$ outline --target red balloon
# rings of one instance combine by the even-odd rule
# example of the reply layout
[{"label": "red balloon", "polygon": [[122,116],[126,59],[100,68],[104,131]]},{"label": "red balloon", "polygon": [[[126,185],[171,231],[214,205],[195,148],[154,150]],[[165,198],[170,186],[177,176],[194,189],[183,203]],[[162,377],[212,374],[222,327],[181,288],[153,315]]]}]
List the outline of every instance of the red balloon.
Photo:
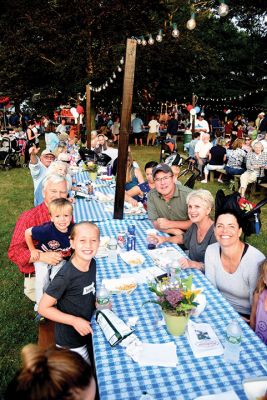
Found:
[{"label": "red balloon", "polygon": [[187,111],[191,112],[189,111],[194,108],[193,107],[192,105],[188,105],[187,107]]},{"label": "red balloon", "polygon": [[83,114],[84,112],[84,108],[80,105],[79,104],[76,108],[76,109],[78,113],[79,114]]}]

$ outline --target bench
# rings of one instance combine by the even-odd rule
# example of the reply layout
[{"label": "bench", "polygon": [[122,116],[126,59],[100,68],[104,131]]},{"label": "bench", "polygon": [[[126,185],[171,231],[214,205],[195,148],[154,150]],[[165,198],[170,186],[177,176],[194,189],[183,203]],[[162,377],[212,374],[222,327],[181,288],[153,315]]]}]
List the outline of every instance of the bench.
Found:
[{"label": "bench", "polygon": [[[214,172],[217,172],[221,174],[227,175],[227,172],[223,169],[219,169],[217,170],[213,170],[209,171],[210,178],[210,182],[214,182]],[[234,183],[234,187],[235,191],[238,191],[239,186],[239,182],[240,178],[241,175],[233,175]]]}]

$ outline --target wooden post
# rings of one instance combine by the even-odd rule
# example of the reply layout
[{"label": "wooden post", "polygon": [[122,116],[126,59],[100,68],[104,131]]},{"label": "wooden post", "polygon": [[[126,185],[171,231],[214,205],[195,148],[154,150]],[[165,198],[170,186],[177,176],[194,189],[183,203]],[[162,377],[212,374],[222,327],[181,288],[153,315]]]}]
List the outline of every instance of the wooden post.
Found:
[{"label": "wooden post", "polygon": [[87,143],[86,147],[89,149],[91,149],[91,91],[89,83],[87,86],[86,84],[86,125],[87,139]]},{"label": "wooden post", "polygon": [[[77,137],[79,141],[80,139],[80,114],[79,114],[77,122]],[[77,93],[77,107],[80,103],[80,93]]]},{"label": "wooden post", "polygon": [[133,89],[135,68],[136,50],[136,40],[132,39],[127,39],[125,63],[123,91],[122,104],[121,121],[119,139],[119,146],[118,159],[117,174],[115,198],[113,219],[123,219],[123,212],[125,191],[126,169],[125,167],[127,162],[128,150],[129,132],[131,120]]},{"label": "wooden post", "polygon": [[[192,124],[191,129],[193,135],[195,132],[195,115],[192,115]],[[194,109],[195,107],[195,96],[193,92],[192,97],[192,105]]]}]

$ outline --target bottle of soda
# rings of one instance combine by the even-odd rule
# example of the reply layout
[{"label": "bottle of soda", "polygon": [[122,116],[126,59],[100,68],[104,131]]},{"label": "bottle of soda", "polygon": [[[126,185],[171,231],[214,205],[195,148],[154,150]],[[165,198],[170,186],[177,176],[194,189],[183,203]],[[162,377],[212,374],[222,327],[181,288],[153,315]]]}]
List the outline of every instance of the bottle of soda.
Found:
[{"label": "bottle of soda", "polygon": [[136,250],[136,242],[135,229],[135,225],[130,225],[128,226],[127,243],[127,251],[134,250]]},{"label": "bottle of soda", "polygon": [[226,336],[224,354],[224,360],[231,363],[238,363],[239,361],[241,347],[242,333],[241,327],[239,325],[237,321],[233,320],[228,325],[226,329]]},{"label": "bottle of soda", "polygon": [[117,240],[115,238],[111,238],[108,245],[108,260],[109,262],[114,264],[117,263]]},{"label": "bottle of soda", "polygon": [[103,284],[101,284],[99,288],[98,290],[97,288],[96,299],[96,308],[101,310],[102,309],[110,309],[111,307],[111,297],[109,292]]}]

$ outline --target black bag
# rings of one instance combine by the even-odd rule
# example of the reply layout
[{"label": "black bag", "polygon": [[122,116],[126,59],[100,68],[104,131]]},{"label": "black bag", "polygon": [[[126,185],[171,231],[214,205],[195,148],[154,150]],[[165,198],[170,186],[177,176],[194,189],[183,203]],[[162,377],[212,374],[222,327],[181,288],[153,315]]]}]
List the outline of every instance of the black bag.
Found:
[{"label": "black bag", "polygon": [[267,204],[267,197],[261,201],[250,211],[242,210],[239,206],[238,202],[240,198],[240,194],[237,192],[229,195],[225,195],[225,194],[221,188],[216,194],[215,201],[215,220],[219,213],[223,211],[231,210],[235,211],[240,218],[241,222],[241,226],[245,237],[249,236],[253,234],[259,234],[261,227],[260,212],[261,214],[261,207]]}]

